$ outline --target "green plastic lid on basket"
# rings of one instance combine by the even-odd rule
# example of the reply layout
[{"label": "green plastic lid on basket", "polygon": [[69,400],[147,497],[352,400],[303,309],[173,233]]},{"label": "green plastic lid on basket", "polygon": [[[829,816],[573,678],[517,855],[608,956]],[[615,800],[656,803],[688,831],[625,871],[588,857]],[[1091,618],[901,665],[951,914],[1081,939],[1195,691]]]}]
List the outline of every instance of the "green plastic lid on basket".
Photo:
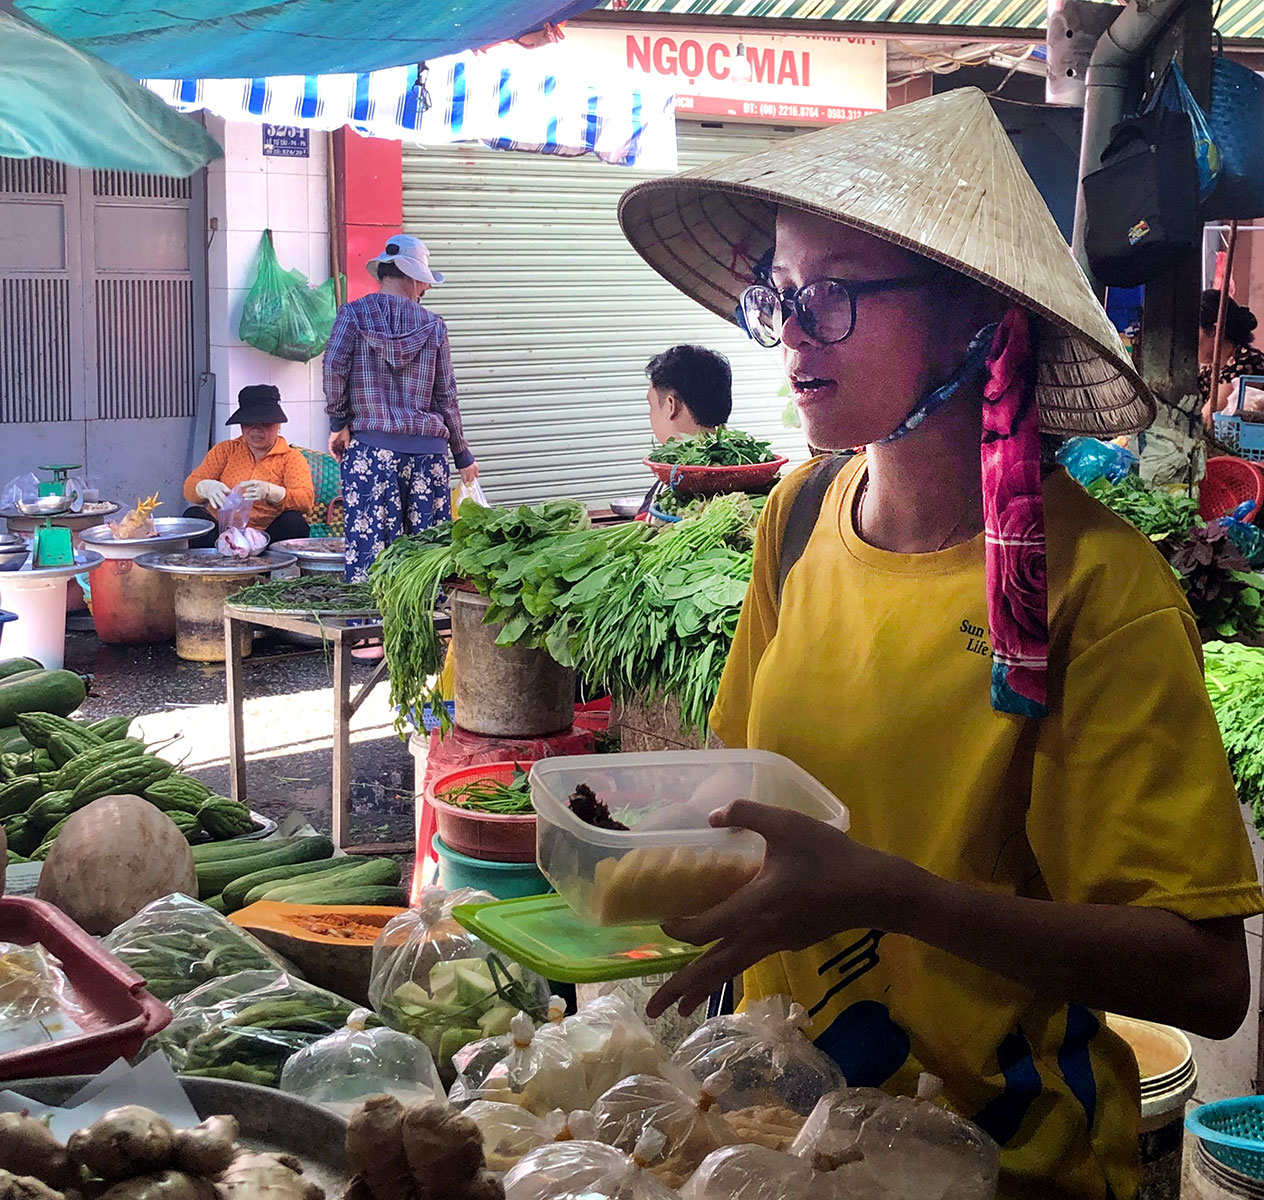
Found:
[{"label": "green plastic lid on basket", "polygon": [[601,927],[579,918],[560,895],[550,894],[477,905],[462,905],[452,909],[455,921],[496,949],[548,979],[565,983],[590,983],[671,973],[695,960],[703,949],[671,938],[655,925]]},{"label": "green plastic lid on basket", "polygon": [[1250,1096],[1209,1103],[1196,1108],[1186,1116],[1186,1129],[1200,1139],[1201,1144],[1212,1157],[1236,1171],[1257,1180],[1264,1180],[1264,1096]]}]

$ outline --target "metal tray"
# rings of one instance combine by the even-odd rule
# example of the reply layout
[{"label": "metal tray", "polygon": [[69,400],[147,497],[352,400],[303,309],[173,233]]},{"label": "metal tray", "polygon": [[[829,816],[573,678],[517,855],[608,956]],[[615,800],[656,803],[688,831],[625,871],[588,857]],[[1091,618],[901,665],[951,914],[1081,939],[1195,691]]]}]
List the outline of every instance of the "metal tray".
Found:
[{"label": "metal tray", "polygon": [[[293,1154],[303,1163],[305,1176],[321,1186],[330,1200],[336,1200],[349,1184],[353,1173],[345,1155],[346,1121],[328,1110],[278,1090],[250,1084],[194,1077],[180,1078],[188,1099],[202,1120],[213,1115],[233,1115],[240,1124],[240,1143],[257,1150]],[[90,1082],[91,1076],[56,1076],[13,1082],[6,1086],[38,1103],[59,1106]]]},{"label": "metal tray", "polygon": [[266,565],[252,565],[221,555],[213,548],[207,548],[169,552],[175,555],[194,557],[207,560],[205,566],[170,563],[168,553],[149,553],[139,556],[135,561],[142,567],[170,574],[194,576],[224,576],[239,575],[245,577],[266,573],[294,565],[297,561],[295,555],[270,549],[265,550],[254,558],[264,560]]},{"label": "metal tray", "polygon": [[179,517],[175,518],[154,518],[153,523],[157,531],[157,536],[149,538],[136,538],[116,539],[108,524],[93,526],[79,533],[78,538],[85,544],[129,547],[145,545],[151,546],[156,553],[164,549],[164,543],[197,537],[209,532],[215,527],[211,520]]},{"label": "metal tray", "polygon": [[345,564],[345,547],[336,551],[320,548],[320,544],[332,541],[345,541],[340,538],[308,538],[304,539],[290,539],[273,543],[271,549],[295,555],[301,567],[304,563],[325,564]]}]

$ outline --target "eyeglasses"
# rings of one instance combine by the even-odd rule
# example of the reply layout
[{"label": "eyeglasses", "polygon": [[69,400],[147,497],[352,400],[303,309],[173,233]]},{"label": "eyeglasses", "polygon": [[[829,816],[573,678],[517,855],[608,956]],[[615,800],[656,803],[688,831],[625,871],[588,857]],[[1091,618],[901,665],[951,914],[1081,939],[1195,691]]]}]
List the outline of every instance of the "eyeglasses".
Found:
[{"label": "eyeglasses", "polygon": [[822,344],[837,344],[847,339],[855,329],[857,296],[925,287],[933,281],[926,275],[889,279],[855,282],[834,278],[825,278],[809,282],[797,289],[780,291],[770,285],[758,284],[746,288],[740,295],[740,306],[748,334],[763,347],[770,348],[780,343],[788,309],[810,339]]}]

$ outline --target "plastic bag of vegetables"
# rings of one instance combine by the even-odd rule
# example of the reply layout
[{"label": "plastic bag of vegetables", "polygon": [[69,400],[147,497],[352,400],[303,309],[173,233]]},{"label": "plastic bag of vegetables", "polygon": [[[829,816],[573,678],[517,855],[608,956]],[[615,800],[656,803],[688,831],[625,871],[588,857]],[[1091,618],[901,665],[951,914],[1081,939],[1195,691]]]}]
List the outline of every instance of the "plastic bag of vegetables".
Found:
[{"label": "plastic bag of vegetables", "polygon": [[760,1106],[783,1107],[805,1119],[823,1096],[845,1086],[844,1076],[834,1061],[812,1044],[803,1032],[808,1017],[802,1006],[789,1004],[785,997],[775,996],[753,1002],[744,1012],[710,1019],[681,1045],[673,1057],[675,1063],[691,1072],[700,1083],[722,1069],[730,1073],[734,1085],[721,1097],[721,1107],[727,1112]]},{"label": "plastic bag of vegetables", "polygon": [[208,982],[247,971],[285,972],[296,978],[295,969],[268,947],[209,907],[179,892],[151,903],[103,939],[103,945],[146,980],[147,989],[164,1002],[185,994]]},{"label": "plastic bag of vegetables", "polygon": [[831,1177],[820,1175],[802,1158],[756,1145],[741,1145],[722,1148],[708,1156],[680,1190],[682,1200],[831,1200],[835,1196],[843,1200],[846,1194],[830,1187]]},{"label": "plastic bag of vegetables", "polygon": [[481,1043],[474,1043],[460,1051],[453,1061],[459,1072],[451,1094],[452,1102],[457,1105],[479,1099],[519,1105],[540,1117],[573,1103],[574,1085],[580,1078],[575,1053],[557,1025],[565,1006],[555,997],[550,1000],[552,1014],[557,1014],[557,1020],[537,1030],[525,1014],[519,1013],[513,1018],[508,1039],[495,1039],[498,1056],[491,1062]]},{"label": "plastic bag of vegetables", "polygon": [[534,1021],[544,1020],[550,992],[546,980],[501,957],[452,919],[452,909],[461,904],[490,902],[494,897],[469,888],[450,893],[436,887],[426,888],[416,906],[389,921],[374,945],[368,996],[373,1007],[386,1023],[425,1042],[445,1076],[452,1079],[452,1056],[468,1043],[507,1034],[515,1013],[524,1012]]},{"label": "plastic bag of vegetables", "polygon": [[284,973],[273,971],[247,971],[206,983],[172,1002],[173,1019],[169,1027],[145,1041],[141,1058],[162,1050],[178,1073],[276,1086],[287,1060],[297,1052],[344,1027],[355,1006],[343,998]]},{"label": "plastic bag of vegetables", "polygon": [[640,1139],[632,1154],[628,1155],[612,1147],[591,1141],[570,1141],[545,1146],[528,1154],[505,1178],[506,1200],[674,1200],[677,1196],[645,1169],[648,1162],[661,1155],[663,1136],[652,1129]]},{"label": "plastic bag of vegetables", "polygon": [[388,1028],[366,1028],[373,1014],[365,1009],[356,1009],[348,1018],[345,1028],[300,1050],[284,1065],[279,1088],[349,1117],[366,1097],[386,1093],[409,1105],[447,1099],[430,1051],[414,1037]]},{"label": "plastic bag of vegetables", "polygon": [[578,1070],[570,1084],[571,1090],[568,1096],[557,1101],[559,1106],[570,1108],[590,1108],[602,1094],[619,1082],[634,1075],[658,1075],[671,1066],[669,1055],[636,1012],[619,996],[605,996],[593,1001],[562,1022],[561,1032],[572,1050]]},{"label": "plastic bag of vegetables", "polygon": [[646,1166],[669,1187],[678,1187],[690,1177],[708,1155],[725,1146],[737,1143],[739,1138],[716,1109],[716,1102],[731,1081],[722,1073],[698,1087],[686,1072],[668,1067],[670,1079],[657,1076],[634,1076],[610,1088],[594,1105],[595,1139],[632,1154],[646,1132],[655,1129],[662,1137],[659,1155],[646,1159]]}]

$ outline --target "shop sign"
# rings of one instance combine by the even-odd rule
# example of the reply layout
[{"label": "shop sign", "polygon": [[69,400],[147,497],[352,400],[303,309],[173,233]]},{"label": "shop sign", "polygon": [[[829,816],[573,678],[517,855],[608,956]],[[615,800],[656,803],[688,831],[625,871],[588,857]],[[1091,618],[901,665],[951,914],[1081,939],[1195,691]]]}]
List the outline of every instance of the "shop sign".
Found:
[{"label": "shop sign", "polygon": [[671,83],[676,89],[678,113],[757,120],[823,124],[850,120],[886,108],[886,43],[872,38],[831,35],[781,35],[752,30],[687,29],[675,26],[579,26],[567,24],[564,43],[597,79],[606,71],[628,71]]},{"label": "shop sign", "polygon": [[309,128],[269,124],[263,124],[262,129],[262,151],[264,156],[298,158],[308,158],[310,153],[310,132]]}]

